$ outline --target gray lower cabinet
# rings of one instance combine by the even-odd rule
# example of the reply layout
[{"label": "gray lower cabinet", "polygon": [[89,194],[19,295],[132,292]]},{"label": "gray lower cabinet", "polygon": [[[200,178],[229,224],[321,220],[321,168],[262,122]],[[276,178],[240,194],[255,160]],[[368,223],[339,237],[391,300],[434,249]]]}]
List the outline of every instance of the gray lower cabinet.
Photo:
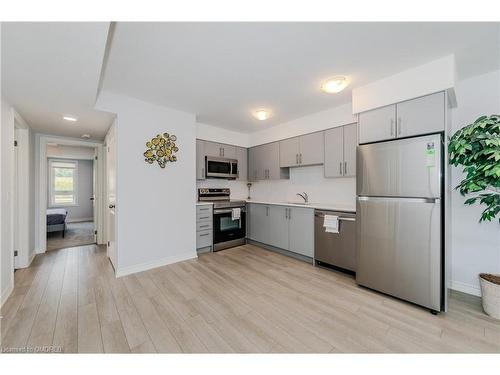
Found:
[{"label": "gray lower cabinet", "polygon": [[309,257],[313,257],[314,243],[314,210],[310,208],[292,207],[276,205],[270,205],[254,203],[248,203],[248,220],[249,224],[247,237],[252,240],[286,250]]},{"label": "gray lower cabinet", "polygon": [[289,249],[289,225],[287,217],[287,210],[288,208],[284,206],[270,205],[269,208],[269,214],[268,218],[269,232],[270,234],[269,239],[266,243],[272,246],[284,249]]},{"label": "gray lower cabinet", "polygon": [[213,205],[197,205],[196,210],[196,247],[198,253],[208,252],[212,251],[213,243]]},{"label": "gray lower cabinet", "polygon": [[352,124],[330,129],[325,131],[324,142],[325,152],[324,169],[325,177],[352,177],[356,175],[356,158],[357,136],[357,128],[356,124]]},{"label": "gray lower cabinet", "polygon": [[197,180],[201,180],[205,179],[205,141],[197,139],[196,142],[196,178]]},{"label": "gray lower cabinet", "polygon": [[310,257],[313,257],[314,251],[314,210],[310,208],[290,207],[288,212],[289,230],[289,251]]}]

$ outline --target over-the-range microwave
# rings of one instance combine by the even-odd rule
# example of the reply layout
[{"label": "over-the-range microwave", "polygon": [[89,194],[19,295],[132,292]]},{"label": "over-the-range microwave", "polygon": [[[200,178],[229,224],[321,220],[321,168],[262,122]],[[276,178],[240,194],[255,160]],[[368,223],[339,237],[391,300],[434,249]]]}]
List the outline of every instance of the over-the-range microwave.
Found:
[{"label": "over-the-range microwave", "polygon": [[205,156],[206,177],[210,178],[234,179],[238,178],[238,161],[234,159],[215,157]]}]

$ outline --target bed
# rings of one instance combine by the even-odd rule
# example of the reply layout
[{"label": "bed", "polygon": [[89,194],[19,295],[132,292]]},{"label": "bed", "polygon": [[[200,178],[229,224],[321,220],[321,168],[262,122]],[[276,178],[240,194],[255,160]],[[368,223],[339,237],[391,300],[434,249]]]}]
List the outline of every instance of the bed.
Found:
[{"label": "bed", "polygon": [[61,231],[62,234],[63,239],[65,235],[66,224],[67,210],[60,208],[55,209],[47,209],[47,233]]}]

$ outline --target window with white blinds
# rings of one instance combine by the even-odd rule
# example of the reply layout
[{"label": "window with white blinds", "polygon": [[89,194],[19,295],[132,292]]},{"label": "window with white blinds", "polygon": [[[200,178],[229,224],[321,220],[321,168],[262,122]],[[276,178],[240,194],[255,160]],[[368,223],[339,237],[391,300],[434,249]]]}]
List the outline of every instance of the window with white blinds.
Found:
[{"label": "window with white blinds", "polygon": [[49,193],[50,205],[53,207],[73,206],[78,204],[77,196],[78,188],[78,161],[54,160],[49,160]]}]

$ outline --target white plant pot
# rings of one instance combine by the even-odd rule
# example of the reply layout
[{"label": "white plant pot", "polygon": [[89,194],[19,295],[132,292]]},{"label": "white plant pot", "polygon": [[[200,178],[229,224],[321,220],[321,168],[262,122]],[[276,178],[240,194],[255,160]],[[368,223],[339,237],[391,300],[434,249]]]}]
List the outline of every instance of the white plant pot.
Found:
[{"label": "white plant pot", "polygon": [[483,274],[479,275],[482,298],[482,303],[484,311],[490,316],[496,319],[500,319],[500,285],[489,281],[480,276]]}]

